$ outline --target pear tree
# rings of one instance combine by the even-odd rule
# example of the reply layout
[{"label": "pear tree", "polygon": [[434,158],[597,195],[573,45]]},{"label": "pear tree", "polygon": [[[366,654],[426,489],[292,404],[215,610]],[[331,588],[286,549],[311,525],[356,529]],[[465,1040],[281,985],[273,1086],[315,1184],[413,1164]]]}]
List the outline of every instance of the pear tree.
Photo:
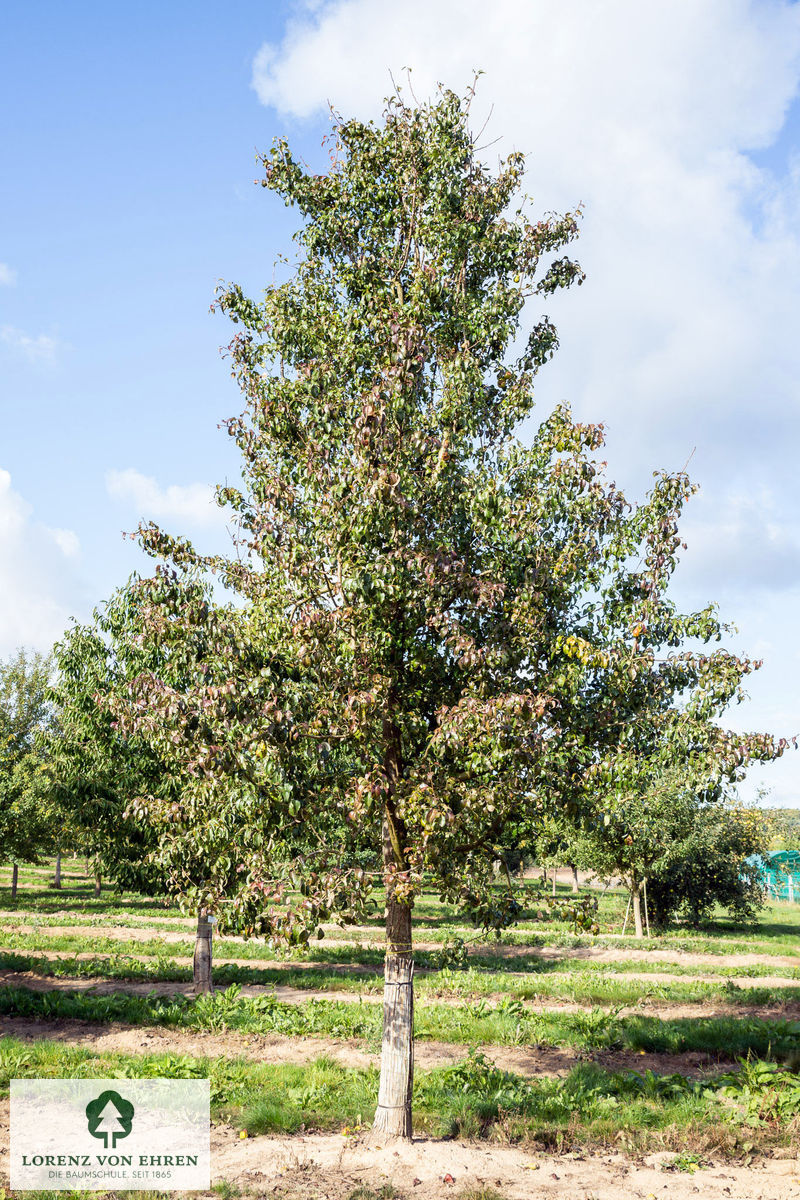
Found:
[{"label": "pear tree", "polygon": [[[632,511],[598,460],[604,432],[558,406],[523,443],[518,426],[533,411],[533,379],[557,348],[557,332],[545,314],[528,321],[556,290],[579,284],[584,276],[568,250],[578,231],[579,212],[535,219],[521,190],[525,160],[515,152],[491,171],[477,151],[466,102],[446,90],[433,102],[410,107],[396,94],[378,124],[335,119],[324,173],[303,166],[282,139],[261,159],[263,187],[299,212],[296,259],[282,263],[275,282],[253,299],[237,284],[221,285],[216,305],[236,326],[228,351],[244,410],[225,424],[242,455],[242,479],[217,491],[232,520],[233,553],[208,555],[151,523],[139,528],[140,543],[157,563],[153,575],[132,584],[139,615],[129,634],[160,653],[107,702],[120,732],[143,739],[181,786],[175,794],[141,793],[130,811],[157,830],[169,889],[214,911],[222,928],[291,945],[308,945],[327,921],[356,922],[371,908],[376,880],[342,850],[342,833],[379,854],[386,937],[383,1044],[375,1137],[410,1137],[413,1070],[413,910],[424,881],[484,929],[505,929],[520,914],[520,892],[493,872],[508,830],[539,813],[578,813],[617,748],[623,688],[604,703],[598,692],[628,671],[629,628],[616,635],[615,581],[629,577],[631,555],[670,556],[674,538],[667,515],[682,482],[665,476],[646,503]],[[183,853],[204,859],[200,875],[184,868]]]}]

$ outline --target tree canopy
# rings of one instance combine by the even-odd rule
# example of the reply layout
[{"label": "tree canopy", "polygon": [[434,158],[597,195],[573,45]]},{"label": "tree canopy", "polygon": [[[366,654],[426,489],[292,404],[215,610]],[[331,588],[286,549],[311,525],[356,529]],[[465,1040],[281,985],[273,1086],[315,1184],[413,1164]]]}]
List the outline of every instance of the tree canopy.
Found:
[{"label": "tree canopy", "polygon": [[[297,257],[257,300],[233,283],[220,288],[217,305],[238,327],[228,350],[245,409],[226,423],[242,454],[242,483],[217,489],[231,515],[234,550],[230,555],[202,555],[186,540],[145,524],[139,540],[158,562],[151,578],[131,581],[128,635],[152,657],[104,702],[123,736],[141,738],[181,785],[176,795],[154,789],[133,802],[139,818],[161,828],[170,846],[199,852],[205,869],[189,878],[177,852],[166,859],[168,887],[218,913],[221,927],[304,943],[326,918],[355,921],[369,904],[373,881],[360,865],[341,861],[341,825],[381,852],[387,939],[384,1044],[377,1130],[410,1134],[413,902],[426,878],[481,925],[502,929],[519,914],[518,897],[495,881],[492,865],[509,825],[548,811],[579,813],[589,794],[634,772],[638,731],[626,739],[637,690],[672,696],[707,670],[700,658],[672,653],[684,638],[719,632],[711,612],[683,618],[666,608],[660,593],[678,544],[675,523],[688,486],[683,476],[659,475],[649,500],[633,510],[604,471],[602,426],[575,422],[565,405],[555,409],[524,444],[514,431],[533,408],[533,380],[558,343],[549,318],[526,316],[556,290],[582,281],[582,270],[566,251],[578,231],[579,212],[533,220],[521,191],[524,158],[514,152],[493,172],[482,161],[469,128],[469,104],[446,90],[435,102],[412,107],[393,96],[379,125],[336,119],[325,174],[303,167],[282,139],[262,159],[264,187],[298,210]],[[731,765],[774,748],[757,740],[732,752]],[[705,696],[730,685],[717,658]],[[215,602],[212,579],[233,599]],[[643,737],[660,737],[650,716]],[[670,648],[657,668],[654,647]]]}]

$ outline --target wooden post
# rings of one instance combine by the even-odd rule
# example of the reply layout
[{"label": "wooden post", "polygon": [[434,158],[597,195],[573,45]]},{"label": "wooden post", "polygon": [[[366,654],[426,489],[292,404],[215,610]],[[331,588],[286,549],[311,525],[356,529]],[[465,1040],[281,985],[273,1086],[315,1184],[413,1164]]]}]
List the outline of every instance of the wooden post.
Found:
[{"label": "wooden post", "polygon": [[206,909],[200,909],[198,916],[193,964],[193,979],[194,991],[199,994],[213,992],[212,963],[212,950],[213,922],[209,917]]},{"label": "wooden post", "polygon": [[16,902],[18,885],[18,864],[14,862],[12,869],[11,892],[11,900]]},{"label": "wooden post", "polygon": [[647,899],[647,881],[646,878],[643,882],[644,909],[647,935],[648,939],[651,935],[649,920],[648,904]]},{"label": "wooden post", "polygon": [[631,885],[631,894],[636,938],[643,938],[644,934],[642,920],[641,897],[641,886],[639,880],[634,878]]},{"label": "wooden post", "polygon": [[630,911],[631,903],[631,895],[629,892],[629,897],[622,929],[622,936],[624,936],[626,929]]}]

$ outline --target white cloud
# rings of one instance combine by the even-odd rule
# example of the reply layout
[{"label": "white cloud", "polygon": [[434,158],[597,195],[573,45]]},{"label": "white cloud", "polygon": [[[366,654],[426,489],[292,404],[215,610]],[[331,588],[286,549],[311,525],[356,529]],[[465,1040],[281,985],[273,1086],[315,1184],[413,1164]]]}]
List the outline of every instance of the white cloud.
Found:
[{"label": "white cloud", "polygon": [[687,546],[682,575],[686,583],[709,590],[714,588],[718,599],[721,587],[725,593],[776,592],[800,585],[800,539],[795,522],[787,521],[776,504],[774,494],[764,488],[760,495],[728,494],[710,513],[702,498],[690,504],[686,518],[681,525],[681,535]]},{"label": "white cloud", "polygon": [[0,468],[0,657],[5,657],[21,645],[47,652],[65,630],[72,614],[83,610],[85,604],[79,583],[71,573],[65,559],[70,557],[77,544],[77,536],[71,530],[51,530],[36,521],[30,504],[13,489],[9,472]]},{"label": "white cloud", "polygon": [[46,531],[50,536],[66,558],[76,558],[80,552],[80,541],[77,535],[74,531],[68,529],[44,527]]},{"label": "white cloud", "polygon": [[539,212],[586,204],[582,235],[576,251],[589,275],[582,292],[555,297],[547,305],[561,332],[563,349],[540,379],[542,404],[567,396],[582,416],[608,423],[610,459],[637,485],[653,466],[678,467],[696,445],[695,469],[706,486],[725,461],[726,476],[746,477],[755,464],[741,459],[741,433],[747,425],[749,448],[763,450],[787,481],[795,471],[789,443],[800,438],[800,344],[795,327],[800,301],[800,177],[787,173],[781,180],[755,166],[749,152],[769,146],[779,133],[800,76],[800,4],[754,0],[572,0],[568,6],[547,0],[406,0],[336,0],[289,24],[283,44],[263,46],[254,63],[253,84],[262,101],[293,117],[324,115],[329,101],[346,115],[377,117],[393,73],[403,83],[403,66],[412,66],[411,85],[420,100],[440,81],[464,92],[476,68],[484,69],[473,110],[476,129],[494,106],[484,140],[500,139],[487,158],[520,148],[529,154],[527,187]]},{"label": "white cloud", "polygon": [[29,361],[38,363],[51,364],[55,361],[56,353],[60,344],[57,339],[42,334],[35,336],[30,335],[21,330],[10,325],[4,325],[0,330],[0,339],[6,345],[25,356]]},{"label": "white cloud", "polygon": [[135,510],[137,518],[160,521],[187,521],[196,526],[217,527],[225,523],[224,513],[215,502],[214,487],[205,484],[171,485],[163,489],[153,477],[143,475],[135,469],[130,468],[125,470],[111,470],[106,473],[106,486],[109,496]]},{"label": "white cloud", "polygon": [[14,286],[17,281],[17,271],[6,263],[0,262],[0,286]]},{"label": "white cloud", "polygon": [[[736,711],[744,726],[787,734],[800,731],[796,668],[800,512],[796,485],[800,424],[800,158],[770,171],[757,153],[775,145],[800,85],[800,3],[775,0],[571,0],[568,4],[540,0],[329,0],[291,21],[281,44],[263,46],[254,62],[253,85],[262,102],[291,118],[325,119],[329,102],[347,117],[378,118],[394,74],[411,99],[402,68],[410,67],[414,95],[422,101],[440,82],[464,94],[476,69],[483,70],[471,116],[477,130],[494,107],[483,140],[487,162],[518,148],[528,154],[527,187],[538,213],[586,206],[581,236],[575,250],[588,275],[584,288],[554,297],[545,306],[559,327],[563,348],[539,378],[540,416],[557,400],[568,399],[580,417],[606,423],[610,472],[628,491],[641,492],[656,467],[678,469],[695,450],[689,470],[703,486],[702,501],[692,502],[682,529],[690,548],[676,579],[680,593],[694,600],[724,599],[721,615],[740,626],[739,650],[769,646],[749,704]],[[781,799],[800,805],[797,755],[791,754],[760,781],[778,780]]]}]

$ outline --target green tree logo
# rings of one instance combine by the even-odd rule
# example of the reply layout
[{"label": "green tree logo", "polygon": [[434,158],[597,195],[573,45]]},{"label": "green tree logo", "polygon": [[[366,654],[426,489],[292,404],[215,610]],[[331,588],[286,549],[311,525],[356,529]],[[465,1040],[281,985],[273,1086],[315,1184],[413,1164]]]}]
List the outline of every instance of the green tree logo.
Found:
[{"label": "green tree logo", "polygon": [[133,1104],[121,1097],[116,1091],[106,1090],[88,1104],[85,1111],[91,1136],[104,1139],[104,1148],[109,1149],[109,1137],[111,1140],[111,1149],[115,1148],[117,1139],[127,1137],[131,1131],[134,1109]]}]

